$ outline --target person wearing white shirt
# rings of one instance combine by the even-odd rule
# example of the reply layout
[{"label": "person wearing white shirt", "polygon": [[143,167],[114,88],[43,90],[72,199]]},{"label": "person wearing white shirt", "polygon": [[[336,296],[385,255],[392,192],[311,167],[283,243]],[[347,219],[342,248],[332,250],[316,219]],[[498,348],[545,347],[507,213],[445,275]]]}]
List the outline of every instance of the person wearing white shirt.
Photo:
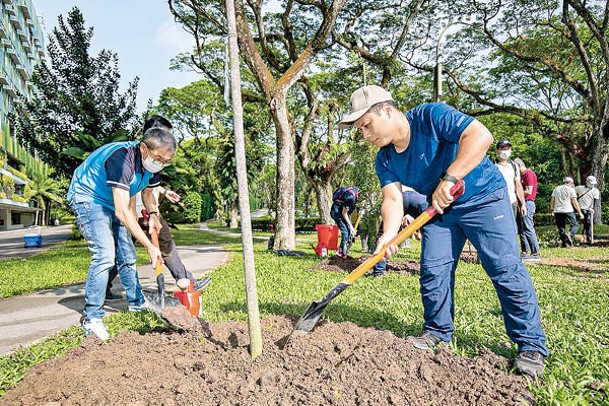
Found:
[{"label": "person wearing white shirt", "polygon": [[527,209],[523,190],[521,182],[520,172],[517,166],[510,158],[512,151],[512,145],[509,140],[501,140],[496,144],[497,156],[497,160],[495,164],[503,176],[507,184],[507,190],[510,198],[510,202],[512,206],[514,215],[514,221],[516,221],[520,232],[520,224],[518,224],[517,219],[519,214],[524,217],[527,215]]},{"label": "person wearing white shirt", "polygon": [[588,176],[586,179],[586,186],[581,185],[576,187],[575,189],[578,199],[577,199],[584,217],[584,228],[583,232],[586,239],[586,244],[591,245],[593,244],[593,237],[592,230],[594,218],[594,209],[600,199],[600,191],[594,186],[598,183],[594,176]]},{"label": "person wearing white shirt", "polygon": [[[555,220],[562,243],[562,247],[568,248],[572,246],[574,238],[579,226],[578,221],[575,215],[574,210],[578,212],[580,219],[584,218],[577,200],[577,195],[574,188],[574,180],[570,177],[564,177],[564,184],[555,188],[552,194],[550,204],[550,209]],[[570,227],[568,233],[566,229],[567,222]]]}]

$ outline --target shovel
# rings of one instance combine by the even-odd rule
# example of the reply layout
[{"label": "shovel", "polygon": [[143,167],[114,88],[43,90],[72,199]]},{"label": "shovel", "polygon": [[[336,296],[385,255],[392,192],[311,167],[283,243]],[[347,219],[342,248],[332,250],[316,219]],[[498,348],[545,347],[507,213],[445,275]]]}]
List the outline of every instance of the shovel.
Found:
[{"label": "shovel", "polygon": [[[356,239],[355,234],[351,235],[350,235],[345,248],[345,253],[349,253],[351,246],[352,246]],[[357,219],[353,228],[354,228],[355,232],[357,232],[358,226],[361,220],[362,216],[360,215],[358,215]]]},{"label": "shovel", "polygon": [[[170,324],[173,324],[164,317],[164,312],[167,307],[177,307],[182,305],[178,298],[164,295],[164,280],[162,258],[158,257],[156,263],[156,272],[157,292],[147,291],[142,292],[146,300],[150,307],[157,315]],[[158,230],[154,229],[151,232],[151,239],[154,246],[159,248]]]},{"label": "shovel", "polygon": [[[438,213],[433,207],[429,207],[426,211],[416,218],[413,222],[400,232],[376,254],[375,254],[362,263],[329,292],[325,297],[318,301],[313,301],[305,311],[296,324],[292,334],[300,335],[304,335],[311,332],[321,317],[322,313],[329,303],[333,299],[349,287],[353,283],[372,268],[373,266],[385,256],[386,249],[391,245],[399,246],[402,242],[430,220]],[[455,200],[464,193],[465,187],[464,181],[460,180],[452,187],[450,192]]]}]

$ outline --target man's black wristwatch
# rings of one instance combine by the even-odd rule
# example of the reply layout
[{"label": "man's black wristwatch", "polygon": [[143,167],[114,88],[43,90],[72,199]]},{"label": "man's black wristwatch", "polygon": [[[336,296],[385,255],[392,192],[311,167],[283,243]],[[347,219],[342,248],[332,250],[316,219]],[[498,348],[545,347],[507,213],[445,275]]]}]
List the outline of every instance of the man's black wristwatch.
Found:
[{"label": "man's black wristwatch", "polygon": [[458,179],[455,177],[449,174],[446,171],[441,174],[440,180],[443,180],[451,182],[455,184],[458,182]]}]

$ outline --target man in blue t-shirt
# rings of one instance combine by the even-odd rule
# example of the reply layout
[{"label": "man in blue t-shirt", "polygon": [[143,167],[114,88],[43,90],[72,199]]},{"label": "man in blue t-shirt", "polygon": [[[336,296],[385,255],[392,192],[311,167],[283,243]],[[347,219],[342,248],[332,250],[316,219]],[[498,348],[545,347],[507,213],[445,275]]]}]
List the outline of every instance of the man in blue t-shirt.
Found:
[{"label": "man in blue t-shirt", "polygon": [[[424,195],[440,215],[430,221],[423,229],[420,284],[424,311],[423,334],[413,339],[413,346],[422,349],[432,349],[451,341],[454,329],[454,294],[455,272],[462,249],[468,238],[476,248],[483,266],[493,283],[500,301],[507,334],[519,346],[514,366],[522,373],[536,377],[543,375],[544,358],[549,354],[545,344],[546,338],[541,326],[537,299],[529,273],[521,261],[516,236],[517,232],[505,183],[501,174],[485,154],[494,138],[483,124],[445,104],[437,103],[420,105],[404,114],[396,106],[390,93],[378,86],[370,85],[357,90],[352,94],[350,113],[340,123],[341,128],[355,125],[362,133],[363,139],[380,148],[376,161],[376,170],[382,187],[383,201],[381,211],[384,223],[384,233],[377,244],[377,252],[397,234],[403,215],[401,185],[407,185]],[[454,201],[449,190],[461,178],[466,185],[464,194]],[[386,257],[396,254],[398,247],[392,244],[386,251]]]},{"label": "man in blue t-shirt", "polygon": [[356,206],[358,196],[359,188],[355,187],[339,187],[333,194],[333,202],[331,208],[331,216],[338,226],[341,233],[341,240],[338,254],[341,258],[346,259],[348,255],[348,242],[350,238],[355,238],[356,232],[353,226],[350,218]]},{"label": "man in blue t-shirt", "polygon": [[153,267],[161,256],[161,252],[153,245],[139,225],[135,209],[135,195],[142,190],[142,200],[150,216],[149,229],[160,230],[158,203],[152,189],[159,185],[159,172],[171,162],[176,150],[176,141],[170,130],[156,127],[145,132],[143,141],[117,142],[104,145],[93,152],[75,171],[68,191],[67,198],[75,214],[79,230],[86,240],[92,257],[85,287],[85,302],[82,327],[87,335],[94,334],[102,340],[109,339],[107,329],[102,320],[105,313],[103,307],[110,270],[116,265],[129,303],[129,311],[141,311],[145,304],[135,265],[136,253],[131,234],[146,248]]}]

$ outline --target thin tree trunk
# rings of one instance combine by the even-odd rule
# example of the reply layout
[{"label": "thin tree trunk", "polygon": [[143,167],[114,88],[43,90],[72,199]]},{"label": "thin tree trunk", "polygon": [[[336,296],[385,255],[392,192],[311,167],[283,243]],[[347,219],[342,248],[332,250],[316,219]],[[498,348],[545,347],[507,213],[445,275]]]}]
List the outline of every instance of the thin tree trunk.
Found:
[{"label": "thin tree trunk", "polygon": [[287,107],[285,97],[282,96],[274,98],[271,110],[276,127],[277,137],[277,201],[276,228],[274,248],[276,250],[282,249],[293,250],[295,247],[295,227],[294,212],[295,208],[294,187],[294,146],[287,113]]},{"label": "thin tree trunk", "polygon": [[245,279],[249,329],[250,347],[251,358],[255,358],[262,353],[261,327],[257,291],[251,221],[249,199],[249,189],[247,175],[243,121],[243,112],[241,94],[241,80],[239,68],[239,51],[237,40],[234,0],[226,0],[226,10],[228,23],[231,76],[231,93],[233,105],[233,113],[235,137],[235,149],[239,198],[242,220],[242,237]]},{"label": "thin tree trunk", "polygon": [[[590,160],[590,167],[591,171],[590,174],[596,177],[598,182],[597,189],[602,190],[604,182],[605,170],[608,161],[609,153],[609,146],[605,140],[609,137],[605,137],[602,129],[599,129],[597,133],[591,137]],[[598,211],[595,207],[594,222],[596,224],[602,224],[602,218],[600,209],[602,206],[599,199]],[[609,131],[609,126],[606,125],[606,131]]]}]

